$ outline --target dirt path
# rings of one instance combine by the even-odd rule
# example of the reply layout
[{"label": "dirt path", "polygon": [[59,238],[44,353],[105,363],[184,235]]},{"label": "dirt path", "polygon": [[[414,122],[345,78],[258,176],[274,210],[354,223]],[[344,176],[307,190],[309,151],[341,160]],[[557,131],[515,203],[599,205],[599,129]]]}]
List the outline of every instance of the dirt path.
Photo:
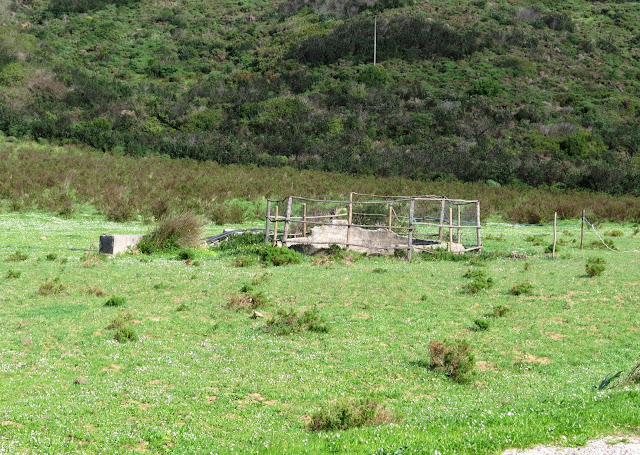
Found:
[{"label": "dirt path", "polygon": [[569,448],[563,447],[539,447],[531,449],[522,450],[518,449],[510,449],[504,452],[503,455],[640,455],[640,439],[634,438],[606,437],[602,439],[590,441],[586,446]]}]

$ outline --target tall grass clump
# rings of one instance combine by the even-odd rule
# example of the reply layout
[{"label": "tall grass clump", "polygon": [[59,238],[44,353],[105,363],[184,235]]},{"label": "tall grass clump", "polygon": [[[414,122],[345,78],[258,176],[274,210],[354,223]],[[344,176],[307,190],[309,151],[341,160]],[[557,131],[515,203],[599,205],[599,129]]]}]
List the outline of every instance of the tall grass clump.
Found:
[{"label": "tall grass clump", "polygon": [[55,277],[55,278],[47,280],[43,283],[42,283],[38,289],[37,294],[44,296],[54,295],[56,294],[60,294],[66,291],[67,285],[60,281],[60,277]]},{"label": "tall grass clump", "polygon": [[436,341],[434,340],[430,342],[430,354],[431,358],[429,366],[431,370],[442,372],[456,382],[463,382],[467,381],[471,372],[474,367],[474,357],[470,344],[464,340],[454,341]]},{"label": "tall grass clump", "polygon": [[287,335],[297,333],[304,331],[309,331],[321,333],[325,333],[329,330],[324,318],[319,313],[316,306],[302,313],[299,313],[293,309],[288,310],[280,309],[275,316],[268,320],[265,331],[277,335]]},{"label": "tall grass clump", "polygon": [[531,295],[533,294],[534,286],[532,283],[528,282],[523,282],[513,286],[509,291],[509,294],[516,296],[525,295]]},{"label": "tall grass clump", "polygon": [[493,278],[488,276],[484,270],[478,269],[469,269],[463,276],[471,281],[464,285],[463,288],[465,291],[471,294],[476,294],[484,290],[491,288],[494,284]]},{"label": "tall grass clump", "polygon": [[365,426],[371,426],[393,421],[394,417],[387,409],[378,402],[372,398],[361,398],[359,399],[344,399],[325,406],[311,416],[310,429],[313,431],[328,431],[345,430]]},{"label": "tall grass clump", "polygon": [[151,254],[157,251],[175,250],[181,248],[193,248],[198,246],[201,241],[203,229],[203,221],[192,212],[185,212],[172,216],[168,216],[160,220],[155,228],[150,234],[146,235],[138,245],[141,252],[147,254]]},{"label": "tall grass clump", "polygon": [[298,264],[302,262],[302,255],[299,253],[285,246],[281,247],[274,247],[266,244],[260,251],[259,254],[261,261],[266,264],[271,264],[275,266],[280,266],[292,264]]},{"label": "tall grass clump", "polygon": [[7,261],[14,262],[20,262],[25,261],[28,259],[28,255],[24,253],[23,254],[20,250],[16,250],[16,251],[8,256],[7,257]]}]

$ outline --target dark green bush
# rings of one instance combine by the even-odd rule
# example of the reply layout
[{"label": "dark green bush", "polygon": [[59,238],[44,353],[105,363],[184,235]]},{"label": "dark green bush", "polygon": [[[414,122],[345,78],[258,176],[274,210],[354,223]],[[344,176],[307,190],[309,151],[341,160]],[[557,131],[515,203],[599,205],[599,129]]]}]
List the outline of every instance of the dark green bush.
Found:
[{"label": "dark green bush", "polygon": [[139,337],[135,329],[130,325],[127,324],[117,328],[114,337],[114,339],[120,343],[135,342],[139,340]]},{"label": "dark green bush", "polygon": [[302,255],[299,253],[287,247],[274,247],[269,245],[265,245],[260,249],[259,254],[261,261],[267,264],[272,264],[275,266],[279,266],[293,264],[298,264],[302,262]]},{"label": "dark green bush", "polygon": [[194,260],[196,256],[196,252],[192,249],[183,249],[178,252],[178,254],[177,259],[185,261],[190,260]]},{"label": "dark green bush", "polygon": [[471,330],[478,332],[479,331],[485,331],[489,329],[490,324],[488,320],[484,319],[483,319],[478,318],[474,319],[473,324],[471,328]]},{"label": "dark green bush", "polygon": [[497,318],[506,316],[510,310],[510,308],[504,305],[501,304],[494,306],[491,312],[486,316]]},{"label": "dark green bush", "polygon": [[528,282],[523,282],[513,286],[509,291],[509,294],[516,296],[523,295],[530,295],[532,294],[534,289],[534,285],[532,283]]},{"label": "dark green bush", "polygon": [[316,306],[300,314],[295,309],[286,310],[280,309],[275,316],[268,320],[265,331],[277,335],[287,335],[304,331],[310,331],[314,332],[325,333],[329,330],[324,318],[320,315]]},{"label": "dark green bush", "polygon": [[605,267],[606,261],[601,258],[593,257],[588,259],[584,269],[589,277],[593,277],[601,275],[605,271]]},{"label": "dark green bush", "polygon": [[359,399],[347,399],[336,402],[322,408],[311,416],[310,430],[315,431],[326,431],[345,430],[364,426],[375,425],[387,422],[393,421],[393,416],[380,404],[372,398],[363,398]]},{"label": "dark green bush", "polygon": [[107,300],[104,305],[104,306],[111,307],[119,307],[125,305],[126,301],[126,298],[121,296],[113,296]]},{"label": "dark green bush", "polygon": [[21,272],[10,269],[7,271],[6,278],[9,279],[15,279],[20,278],[21,274]]},{"label": "dark green bush", "polygon": [[465,382],[475,365],[471,347],[468,342],[463,340],[457,341],[436,341],[434,340],[430,342],[430,368],[435,371],[440,371],[452,379],[457,382]]}]

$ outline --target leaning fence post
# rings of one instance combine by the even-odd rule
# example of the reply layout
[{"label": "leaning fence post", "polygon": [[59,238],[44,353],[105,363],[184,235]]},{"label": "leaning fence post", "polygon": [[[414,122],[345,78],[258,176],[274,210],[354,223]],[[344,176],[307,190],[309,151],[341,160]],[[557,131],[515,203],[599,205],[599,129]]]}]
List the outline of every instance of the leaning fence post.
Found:
[{"label": "leaning fence post", "polygon": [[581,226],[581,230],[580,249],[583,250],[584,248],[584,233],[585,215],[585,211],[583,208],[582,213]]},{"label": "leaning fence post", "polygon": [[285,222],[283,235],[282,244],[284,246],[286,246],[289,231],[292,205],[292,198],[290,195],[287,200],[287,205],[285,215]]},{"label": "leaning fence post", "polygon": [[460,205],[457,205],[457,243],[461,244],[461,209]]},{"label": "leaning fence post", "polygon": [[274,229],[273,234],[273,246],[276,246],[277,242],[278,221],[279,215],[279,206],[277,205],[276,204],[275,213]]},{"label": "leaning fence post", "polygon": [[553,239],[552,256],[555,260],[556,247],[557,239],[557,212],[554,212],[553,234]]},{"label": "leaning fence post", "polygon": [[270,222],[271,204],[271,200],[267,200],[266,216],[265,227],[265,231],[264,240],[267,244],[269,240]]},{"label": "leaning fence post", "polygon": [[409,212],[409,217],[408,240],[408,246],[407,257],[408,261],[412,261],[413,243],[413,239],[414,221],[413,223],[414,215],[414,200],[413,197],[410,201]]}]

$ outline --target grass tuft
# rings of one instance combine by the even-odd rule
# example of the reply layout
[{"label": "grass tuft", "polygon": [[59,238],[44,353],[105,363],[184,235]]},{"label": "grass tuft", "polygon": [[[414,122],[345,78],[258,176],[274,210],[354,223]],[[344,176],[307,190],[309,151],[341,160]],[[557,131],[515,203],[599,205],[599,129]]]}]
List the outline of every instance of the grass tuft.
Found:
[{"label": "grass tuft", "polygon": [[586,274],[590,277],[595,277],[601,275],[605,270],[605,266],[606,262],[603,258],[593,257],[588,259],[586,264],[585,269]]},{"label": "grass tuft", "polygon": [[429,365],[432,370],[442,372],[456,382],[462,383],[467,381],[474,366],[474,357],[471,347],[468,342],[464,340],[454,341],[434,341],[430,341],[430,352],[431,360]]},{"label": "grass tuft", "polygon": [[39,286],[37,293],[40,295],[44,296],[60,294],[64,292],[67,288],[66,284],[62,283],[59,276],[46,281]]},{"label": "grass tuft", "polygon": [[203,221],[192,212],[187,212],[176,215],[166,217],[160,220],[157,226],[150,234],[146,235],[138,245],[141,252],[145,254],[151,254],[158,251],[168,251],[175,250],[179,248],[193,248],[198,246],[201,242],[203,226]]},{"label": "grass tuft", "polygon": [[533,284],[529,282],[523,282],[513,286],[509,291],[509,294],[516,296],[525,295],[532,295],[533,293],[534,288],[535,288]]},{"label": "grass tuft", "polygon": [[7,257],[7,261],[14,262],[18,262],[25,261],[28,259],[28,255],[24,253],[23,254],[20,250],[16,250],[15,252],[11,254]]},{"label": "grass tuft", "polygon": [[390,422],[395,420],[393,416],[387,409],[374,399],[370,398],[363,398],[359,399],[346,399],[335,402],[322,408],[311,416],[311,422],[309,426],[312,431],[330,431],[345,430],[365,426],[372,426]]},{"label": "grass tuft", "polygon": [[304,331],[309,331],[321,333],[325,333],[329,330],[324,318],[320,315],[315,305],[313,308],[302,313],[298,313],[295,309],[286,310],[280,309],[275,316],[267,321],[267,325],[264,331],[278,335],[287,335],[297,333]]},{"label": "grass tuft", "polygon": [[126,301],[126,298],[121,296],[113,296],[107,300],[104,305],[104,306],[109,307],[119,307],[125,305]]}]

